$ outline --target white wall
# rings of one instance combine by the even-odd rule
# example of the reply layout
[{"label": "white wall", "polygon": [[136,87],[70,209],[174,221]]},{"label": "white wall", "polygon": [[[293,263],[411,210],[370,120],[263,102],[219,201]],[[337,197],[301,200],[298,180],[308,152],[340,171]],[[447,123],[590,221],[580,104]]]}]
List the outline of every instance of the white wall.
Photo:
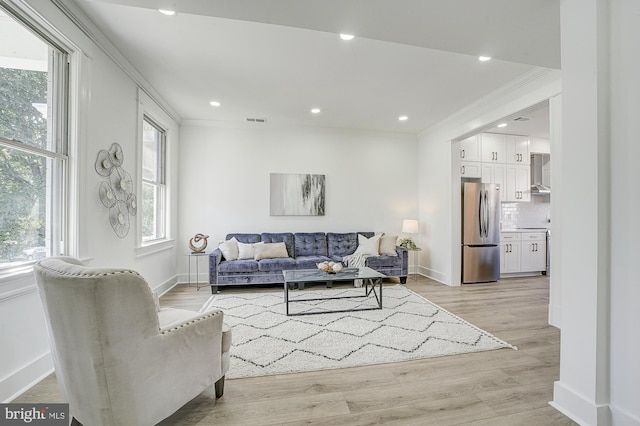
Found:
[{"label": "white wall", "polygon": [[[208,248],[214,249],[227,233],[242,232],[338,232],[371,231],[400,234],[403,218],[417,218],[417,170],[416,165],[417,141],[415,136],[405,134],[307,127],[279,126],[272,124],[230,124],[191,122],[182,122],[180,139],[180,211],[179,247],[186,253],[188,240],[198,232],[210,235]],[[301,173],[324,174],[326,178],[326,210],[324,216],[269,216],[269,173]],[[187,260],[184,255],[180,266],[181,280],[186,280]],[[201,280],[205,278],[201,267]]]},{"label": "white wall", "polygon": [[[420,270],[423,274],[449,285],[460,285],[461,269],[460,228],[461,218],[459,166],[458,150],[451,141],[474,132],[489,124],[516,112],[539,103],[560,93],[560,71],[539,69],[524,75],[515,81],[464,109],[454,116],[419,134],[419,196],[421,233],[420,240],[424,252],[420,258]],[[552,163],[552,167],[559,167],[558,163]]]},{"label": "white wall", "polygon": [[[141,257],[138,249],[137,226],[135,219],[126,238],[118,238],[109,225],[108,211],[99,201],[97,191],[102,178],[95,172],[94,163],[99,150],[109,148],[115,141],[122,146],[125,157],[123,168],[130,173],[135,183],[139,177],[138,134],[138,83],[82,32],[50,2],[32,0],[31,5],[52,26],[51,30],[58,33],[72,49],[77,49],[72,69],[73,102],[72,111],[78,115],[71,126],[72,142],[70,161],[73,169],[71,194],[72,202],[69,225],[72,231],[69,254],[88,260],[91,265],[132,268],[140,272],[154,289],[164,289],[176,281],[176,249],[170,246],[164,250]],[[3,343],[0,353],[0,401],[8,401],[51,371],[52,366],[42,308],[31,270],[23,274],[0,280],[0,339]],[[174,130],[171,136],[171,144],[178,145],[177,124],[173,123]],[[177,210],[175,207],[170,221],[173,229],[177,229]],[[178,159],[177,149],[171,148],[174,152],[171,166],[175,172]],[[177,173],[172,173],[168,185],[177,187]]]}]

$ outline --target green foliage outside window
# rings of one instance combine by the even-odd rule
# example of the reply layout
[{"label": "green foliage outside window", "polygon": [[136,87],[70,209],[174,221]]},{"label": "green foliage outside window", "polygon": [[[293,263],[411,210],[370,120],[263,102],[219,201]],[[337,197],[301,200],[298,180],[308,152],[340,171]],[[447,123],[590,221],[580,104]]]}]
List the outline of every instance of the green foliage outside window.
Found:
[{"label": "green foliage outside window", "polygon": [[[45,246],[46,185],[47,159],[41,156],[27,153],[5,146],[0,146],[0,263],[19,259],[24,249],[30,247]],[[0,68],[0,137],[45,149],[47,145],[47,120],[34,105],[47,105],[47,72]]]}]

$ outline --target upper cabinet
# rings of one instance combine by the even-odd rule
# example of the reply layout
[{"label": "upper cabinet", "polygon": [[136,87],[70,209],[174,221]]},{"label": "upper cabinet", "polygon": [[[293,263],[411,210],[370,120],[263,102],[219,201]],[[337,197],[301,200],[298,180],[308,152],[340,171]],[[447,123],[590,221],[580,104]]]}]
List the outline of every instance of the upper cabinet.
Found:
[{"label": "upper cabinet", "polygon": [[484,163],[506,163],[507,150],[506,145],[506,136],[501,134],[482,133],[480,134],[481,144],[481,161]]},{"label": "upper cabinet", "polygon": [[461,141],[459,150],[460,156],[461,161],[466,162],[477,162],[481,161],[481,142],[480,135],[475,135],[471,137]]},{"label": "upper cabinet", "polygon": [[509,164],[521,164],[530,165],[530,142],[528,137],[524,136],[510,135],[506,135],[506,162]]}]

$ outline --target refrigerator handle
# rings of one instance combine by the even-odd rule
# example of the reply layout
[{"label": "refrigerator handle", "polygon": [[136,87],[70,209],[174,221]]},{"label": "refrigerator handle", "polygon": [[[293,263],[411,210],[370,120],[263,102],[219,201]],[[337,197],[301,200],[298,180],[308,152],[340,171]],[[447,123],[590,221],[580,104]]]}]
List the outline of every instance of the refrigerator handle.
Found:
[{"label": "refrigerator handle", "polygon": [[488,238],[489,230],[489,226],[490,220],[489,222],[490,210],[489,212],[490,208],[488,201],[488,190],[485,190],[484,196],[485,214],[485,227],[484,225],[485,233],[485,238]]},{"label": "refrigerator handle", "polygon": [[484,191],[480,190],[479,195],[479,210],[478,212],[479,216],[478,221],[480,233],[480,238],[484,238],[484,207],[483,192]]}]

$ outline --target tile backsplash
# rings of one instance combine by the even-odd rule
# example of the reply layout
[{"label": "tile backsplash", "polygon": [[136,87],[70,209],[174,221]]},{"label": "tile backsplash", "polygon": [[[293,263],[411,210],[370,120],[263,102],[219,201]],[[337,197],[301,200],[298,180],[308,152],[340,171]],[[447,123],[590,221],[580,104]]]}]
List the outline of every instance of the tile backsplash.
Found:
[{"label": "tile backsplash", "polygon": [[550,202],[544,202],[546,197],[542,197],[534,196],[531,202],[525,202],[521,203],[515,202],[501,202],[501,229],[528,228],[545,228],[550,226]]}]

